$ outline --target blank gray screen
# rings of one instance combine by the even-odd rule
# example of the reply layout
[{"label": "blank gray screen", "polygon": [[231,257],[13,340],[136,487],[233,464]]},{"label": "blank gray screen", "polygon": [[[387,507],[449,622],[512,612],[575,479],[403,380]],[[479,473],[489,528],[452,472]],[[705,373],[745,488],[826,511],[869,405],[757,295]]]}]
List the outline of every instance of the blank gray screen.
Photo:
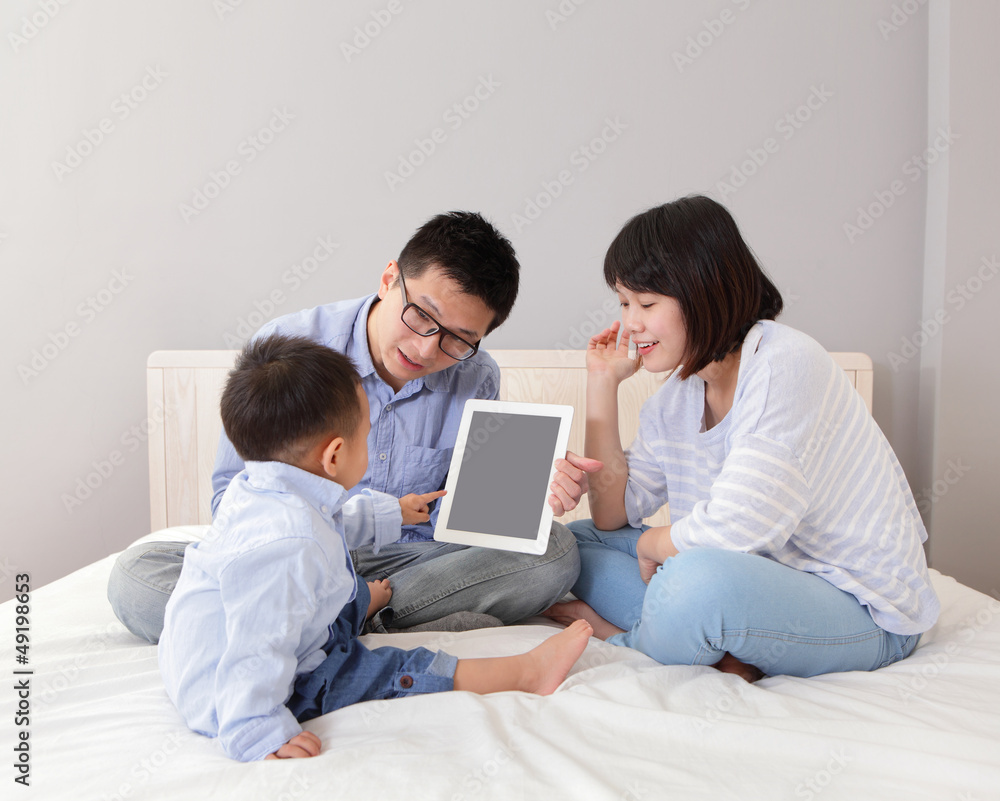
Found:
[{"label": "blank gray screen", "polygon": [[463,462],[453,496],[448,526],[453,529],[536,540],[548,489],[548,479],[554,458],[554,450],[560,425],[560,418],[474,411],[463,456]]}]

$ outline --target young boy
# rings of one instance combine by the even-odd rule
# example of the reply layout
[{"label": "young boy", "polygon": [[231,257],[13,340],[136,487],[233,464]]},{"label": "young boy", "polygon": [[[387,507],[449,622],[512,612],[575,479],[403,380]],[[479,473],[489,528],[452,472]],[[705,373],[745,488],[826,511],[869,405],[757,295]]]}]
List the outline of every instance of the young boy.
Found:
[{"label": "young boy", "polygon": [[[252,341],[241,354],[222,394],[221,411],[225,432],[246,464],[227,489],[207,538],[187,549],[180,578],[168,603],[158,655],[167,691],[192,730],[218,739],[227,755],[241,761],[318,755],[321,741],[299,723],[356,702],[455,689],[483,693],[515,689],[545,694],[555,691],[583,650],[593,629],[582,621],[527,653],[511,657],[465,660],[422,648],[406,651],[391,646],[370,650],[358,642],[366,617],[389,602],[389,582],[358,583],[348,550],[368,543],[379,549],[374,530],[359,530],[347,541],[340,511],[348,492],[364,475],[368,464],[369,408],[359,377],[348,357],[305,338],[275,335]],[[405,519],[426,519],[427,496],[406,496],[401,504]]]}]

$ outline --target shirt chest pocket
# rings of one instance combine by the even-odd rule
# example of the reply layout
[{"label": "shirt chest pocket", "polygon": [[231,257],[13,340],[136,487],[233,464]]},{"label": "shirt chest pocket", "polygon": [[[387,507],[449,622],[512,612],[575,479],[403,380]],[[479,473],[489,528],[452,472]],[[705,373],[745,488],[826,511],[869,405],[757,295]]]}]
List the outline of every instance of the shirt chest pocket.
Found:
[{"label": "shirt chest pocket", "polygon": [[404,453],[403,485],[402,490],[403,494],[415,493],[422,494],[438,490],[444,487],[454,448],[438,449],[415,446],[406,446]]}]

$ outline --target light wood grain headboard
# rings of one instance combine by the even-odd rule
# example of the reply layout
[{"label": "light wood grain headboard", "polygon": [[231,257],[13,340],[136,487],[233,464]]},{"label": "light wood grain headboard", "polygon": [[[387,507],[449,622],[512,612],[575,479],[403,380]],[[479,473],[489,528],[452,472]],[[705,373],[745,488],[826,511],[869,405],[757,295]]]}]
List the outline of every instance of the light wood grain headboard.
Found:
[{"label": "light wood grain headboard", "polygon": [[[147,362],[147,396],[150,421],[162,421],[162,425],[151,427],[149,441],[151,521],[153,531],[172,526],[211,522],[211,478],[221,426],[219,401],[222,389],[237,352],[232,350],[207,350],[199,351],[155,351]],[[516,401],[569,404],[576,408],[569,448],[578,454],[583,452],[584,413],[586,372],[583,351],[551,350],[489,350],[501,369],[501,398]],[[627,446],[636,434],[640,406],[660,385],[662,377],[642,370],[623,384],[619,392],[620,428],[623,444]],[[870,357],[861,353],[831,353],[872,411],[873,369]],[[585,499],[581,506],[560,520],[565,522],[590,515]],[[668,522],[666,508],[647,521],[654,524]]]}]

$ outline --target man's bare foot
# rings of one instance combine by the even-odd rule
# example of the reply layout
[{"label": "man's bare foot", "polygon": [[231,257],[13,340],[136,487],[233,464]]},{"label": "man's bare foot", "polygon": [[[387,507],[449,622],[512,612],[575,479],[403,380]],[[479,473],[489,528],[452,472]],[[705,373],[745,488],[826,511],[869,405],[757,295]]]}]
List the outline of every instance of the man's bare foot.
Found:
[{"label": "man's bare foot", "polygon": [[745,679],[748,683],[752,683],[764,678],[765,674],[760,670],[754,666],[740,661],[730,653],[726,652],[720,661],[713,666],[721,672],[735,674]]},{"label": "man's bare foot", "polygon": [[366,616],[366,620],[369,619],[388,604],[392,595],[392,591],[389,579],[384,579],[371,582],[367,582],[371,597]]},{"label": "man's bare foot", "polygon": [[568,625],[577,620],[585,620],[590,624],[596,637],[602,640],[606,640],[611,637],[624,631],[600,616],[594,609],[580,599],[556,604],[545,610],[541,614],[557,622]]}]

